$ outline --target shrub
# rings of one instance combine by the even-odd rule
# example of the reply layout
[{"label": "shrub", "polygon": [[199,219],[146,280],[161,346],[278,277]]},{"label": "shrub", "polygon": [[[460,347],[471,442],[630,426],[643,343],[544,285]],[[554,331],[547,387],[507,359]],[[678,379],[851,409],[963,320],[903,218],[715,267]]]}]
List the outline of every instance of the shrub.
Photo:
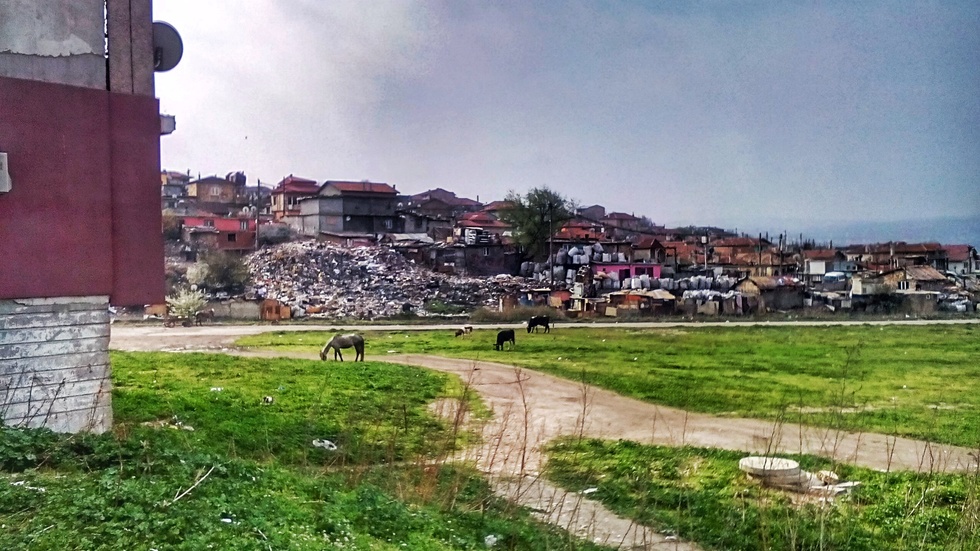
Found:
[{"label": "shrub", "polygon": [[546,315],[555,320],[564,320],[565,316],[563,312],[544,306],[529,307],[521,306],[500,312],[483,307],[476,310],[470,315],[470,321],[478,323],[503,323],[507,322],[512,323],[516,322],[527,321],[530,317]]}]

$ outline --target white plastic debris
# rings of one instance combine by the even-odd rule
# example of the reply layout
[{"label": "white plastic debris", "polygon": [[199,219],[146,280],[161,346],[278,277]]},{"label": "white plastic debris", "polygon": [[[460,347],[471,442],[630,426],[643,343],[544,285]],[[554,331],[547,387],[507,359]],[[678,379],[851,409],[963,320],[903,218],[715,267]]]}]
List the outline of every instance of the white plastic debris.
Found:
[{"label": "white plastic debris", "polygon": [[312,441],[312,445],[315,447],[324,449],[329,451],[333,451],[338,449],[335,443],[329,440],[321,439],[316,439]]}]

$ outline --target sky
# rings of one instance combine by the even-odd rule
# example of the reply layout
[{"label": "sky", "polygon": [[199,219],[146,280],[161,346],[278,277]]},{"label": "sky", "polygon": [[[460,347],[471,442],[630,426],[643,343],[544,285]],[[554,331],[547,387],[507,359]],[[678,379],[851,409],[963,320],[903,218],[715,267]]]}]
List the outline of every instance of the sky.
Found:
[{"label": "sky", "polygon": [[182,36],[185,54],[176,69],[155,75],[162,112],[176,116],[177,131],[162,138],[162,166],[168,170],[221,175],[240,170],[270,186],[289,174],[313,179],[388,182],[407,194],[440,187],[486,202],[545,185],[583,206],[602,203],[608,211],[629,212],[669,226],[692,224],[780,230],[849,222],[895,222],[946,217],[980,220],[980,2],[968,0],[757,2],[739,0],[669,1],[564,1],[155,0],[153,18],[173,24]]}]

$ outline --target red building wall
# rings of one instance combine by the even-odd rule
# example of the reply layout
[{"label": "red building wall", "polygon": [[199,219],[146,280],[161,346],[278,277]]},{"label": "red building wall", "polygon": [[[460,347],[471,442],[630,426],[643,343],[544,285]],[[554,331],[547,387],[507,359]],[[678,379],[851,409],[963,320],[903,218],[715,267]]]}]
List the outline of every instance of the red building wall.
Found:
[{"label": "red building wall", "polygon": [[159,120],[157,99],[147,96],[136,96],[65,85],[0,77],[0,150],[7,153],[13,191],[0,195],[0,299],[108,295],[114,305],[139,305],[163,301],[165,291],[159,195]]}]

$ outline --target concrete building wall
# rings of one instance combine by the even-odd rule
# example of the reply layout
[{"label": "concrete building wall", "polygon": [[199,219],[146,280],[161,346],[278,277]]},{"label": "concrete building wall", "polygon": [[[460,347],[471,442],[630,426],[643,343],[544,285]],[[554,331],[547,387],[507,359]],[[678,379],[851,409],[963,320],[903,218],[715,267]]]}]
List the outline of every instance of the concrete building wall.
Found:
[{"label": "concrete building wall", "polygon": [[34,0],[0,0],[0,76],[57,83],[105,90],[107,86],[104,29],[104,2],[100,0],[74,0],[70,2],[38,2]]},{"label": "concrete building wall", "polygon": [[109,337],[108,296],[7,300],[0,301],[0,410],[4,424],[9,426],[46,427],[59,432],[73,432],[84,431],[103,432],[111,427],[112,420],[108,349]]},{"label": "concrete building wall", "polygon": [[165,290],[159,192],[159,108],[154,96],[151,0],[0,0],[0,151],[6,152],[13,189],[0,195],[0,364],[0,415],[6,425],[45,426],[60,432],[105,431],[111,427],[108,305],[138,305],[161,302]]}]

